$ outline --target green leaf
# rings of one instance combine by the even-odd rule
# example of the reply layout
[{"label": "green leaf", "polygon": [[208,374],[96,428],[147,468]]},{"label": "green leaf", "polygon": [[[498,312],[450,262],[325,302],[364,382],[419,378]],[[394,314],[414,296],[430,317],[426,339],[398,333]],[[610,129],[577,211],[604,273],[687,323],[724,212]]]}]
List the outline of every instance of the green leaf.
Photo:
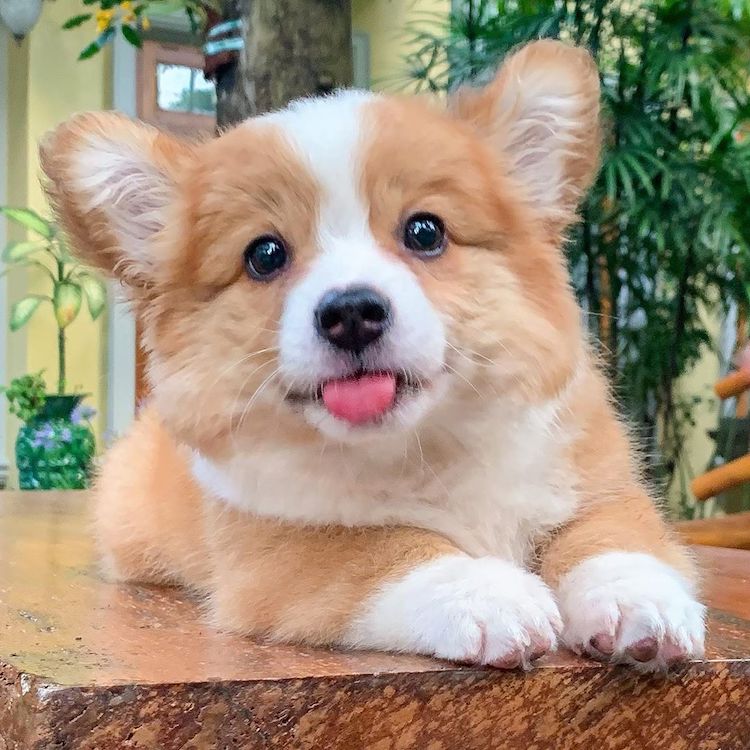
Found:
[{"label": "green leaf", "polygon": [[654,196],[654,190],[650,178],[638,160],[631,154],[627,154],[623,157],[627,162],[631,168],[639,178],[642,185],[649,196]]},{"label": "green leaf", "polygon": [[189,6],[188,5],[185,9],[189,22],[191,30],[193,34],[197,34],[199,32],[200,28],[194,9]]},{"label": "green leaf", "polygon": [[77,280],[85,295],[92,320],[96,320],[105,309],[107,300],[107,292],[106,287],[100,279],[90,274],[84,272],[77,275]]},{"label": "green leaf", "polygon": [[4,206],[0,208],[0,213],[4,214],[8,219],[47,239],[52,239],[54,235],[54,228],[52,224],[41,217],[33,210],[25,208],[16,208]]},{"label": "green leaf", "polygon": [[70,282],[62,282],[56,285],[53,298],[53,304],[55,315],[59,328],[63,329],[75,320],[80,310],[82,302],[82,294],[81,289],[77,284]]},{"label": "green leaf", "polygon": [[624,192],[632,205],[636,203],[636,197],[634,192],[632,179],[630,174],[625,166],[622,162],[618,162],[617,165]]},{"label": "green leaf", "polygon": [[85,60],[90,58],[97,54],[101,49],[101,48],[97,41],[94,41],[82,50],[78,57],[79,61]]},{"label": "green leaf", "polygon": [[0,272],[0,278],[1,278],[9,274],[12,270],[20,268],[35,268],[49,276],[49,277],[54,284],[57,280],[49,267],[38,261],[32,259],[30,260],[24,260],[16,262],[13,266],[8,266],[4,271]]},{"label": "green leaf", "polygon": [[56,246],[56,252],[54,253],[57,259],[61,260],[65,264],[76,264],[76,259],[70,252],[67,245],[62,236],[58,236]]},{"label": "green leaf", "polygon": [[[115,26],[111,26],[106,29],[90,44],[79,54],[78,61],[91,58],[95,55],[107,44],[111,41],[115,34]],[[103,3],[101,7],[105,7]]]},{"label": "green leaf", "polygon": [[17,263],[31,254],[44,248],[38,242],[30,241],[24,241],[22,242],[10,242],[3,251],[2,256],[2,260],[6,263]]},{"label": "green leaf", "polygon": [[17,331],[27,323],[36,311],[40,304],[48,298],[38,295],[30,295],[20,300],[13,305],[10,316],[10,331]]},{"label": "green leaf", "polygon": [[92,18],[92,13],[85,13],[87,14],[82,14],[72,17],[65,22],[62,27],[64,29],[71,29],[79,26],[86,22]]},{"label": "green leaf", "polygon": [[102,47],[103,47],[111,41],[115,35],[115,26],[112,25],[107,28],[101,33],[97,39],[97,43]]},{"label": "green leaf", "polygon": [[133,46],[138,48],[142,48],[142,41],[140,36],[137,30],[133,27],[126,24],[121,25],[121,31],[124,38]]},{"label": "green leaf", "polygon": [[614,170],[614,165],[612,162],[608,162],[604,168],[606,187],[606,194],[609,201],[615,201],[617,193],[616,186],[616,178]]}]

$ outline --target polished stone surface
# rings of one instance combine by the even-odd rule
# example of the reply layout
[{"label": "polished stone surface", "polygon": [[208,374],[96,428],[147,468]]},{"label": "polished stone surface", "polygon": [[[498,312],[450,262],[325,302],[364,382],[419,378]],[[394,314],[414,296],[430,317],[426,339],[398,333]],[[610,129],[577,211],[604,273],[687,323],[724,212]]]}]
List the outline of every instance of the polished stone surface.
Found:
[{"label": "polished stone surface", "polygon": [[707,600],[712,608],[706,661],[683,666],[667,677],[637,677],[631,670],[601,665],[562,652],[546,659],[530,675],[456,666],[423,658],[273,646],[215,632],[202,621],[198,605],[180,590],[106,584],[97,574],[88,525],[87,496],[74,493],[0,493],[0,750],[66,748],[115,750],[119,748],[390,748],[592,748],[750,748],[750,551],[697,548],[706,576]]}]

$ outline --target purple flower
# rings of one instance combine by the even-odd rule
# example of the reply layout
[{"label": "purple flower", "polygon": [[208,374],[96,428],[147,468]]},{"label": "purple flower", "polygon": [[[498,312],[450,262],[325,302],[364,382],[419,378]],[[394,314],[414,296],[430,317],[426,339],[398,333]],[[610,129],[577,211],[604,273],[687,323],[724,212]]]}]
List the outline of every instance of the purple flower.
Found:
[{"label": "purple flower", "polygon": [[70,417],[71,422],[77,425],[84,421],[88,421],[96,415],[96,409],[90,406],[82,404],[78,404],[72,411]]},{"label": "purple flower", "polygon": [[41,439],[50,439],[54,438],[54,429],[50,423],[45,423],[41,428],[37,429],[35,433],[35,437]]},{"label": "purple flower", "polygon": [[36,437],[32,440],[31,444],[34,448],[38,448],[42,447],[46,450],[51,450],[54,446],[54,441],[49,439]]},{"label": "purple flower", "polygon": [[70,429],[66,427],[61,430],[60,437],[63,442],[68,443],[72,442],[72,433]]},{"label": "purple flower", "polygon": [[42,447],[46,450],[50,450],[55,447],[55,435],[53,427],[49,423],[45,423],[43,426],[35,431],[31,445],[36,448]]}]

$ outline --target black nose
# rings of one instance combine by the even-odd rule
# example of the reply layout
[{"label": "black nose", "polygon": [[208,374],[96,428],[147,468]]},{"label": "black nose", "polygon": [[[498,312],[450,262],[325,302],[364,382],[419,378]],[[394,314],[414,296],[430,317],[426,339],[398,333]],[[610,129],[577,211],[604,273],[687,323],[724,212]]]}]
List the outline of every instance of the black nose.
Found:
[{"label": "black nose", "polygon": [[380,337],[388,326],[390,314],[390,305],[382,295],[368,287],[352,287],[344,290],[332,290],[322,298],[315,312],[316,327],[320,335],[336,347],[350,352],[359,352]]}]

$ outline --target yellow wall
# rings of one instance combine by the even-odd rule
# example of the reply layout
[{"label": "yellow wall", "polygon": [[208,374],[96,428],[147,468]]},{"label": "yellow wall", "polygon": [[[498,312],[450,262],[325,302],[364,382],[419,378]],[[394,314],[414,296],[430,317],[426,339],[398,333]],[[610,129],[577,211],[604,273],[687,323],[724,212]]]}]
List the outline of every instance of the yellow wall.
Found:
[{"label": "yellow wall", "polygon": [[429,24],[436,22],[440,16],[447,18],[451,5],[450,0],[353,0],[353,29],[369,33],[371,56],[371,78],[374,89],[402,89],[407,82],[404,74],[405,70],[404,55],[408,52],[410,39],[409,25],[422,23]]},{"label": "yellow wall", "polygon": [[[679,381],[678,388],[679,395],[684,398],[701,397],[702,401],[693,406],[691,412],[695,425],[688,430],[685,443],[683,458],[678,469],[678,474],[672,486],[669,501],[675,508],[684,483],[689,485],[690,479],[702,473],[707,469],[716,447],[715,441],[709,436],[708,432],[717,428],[719,416],[720,403],[713,391],[713,385],[722,373],[720,359],[716,352],[705,348],[702,356],[691,371],[687,372]],[[712,340],[718,343],[721,339],[721,315],[714,310],[702,309],[701,316],[705,327]]]},{"label": "yellow wall", "polygon": [[[13,205],[27,205],[45,215],[49,213],[40,184],[37,145],[44,133],[75,112],[88,109],[101,109],[110,106],[110,58],[108,52],[86,62],[77,62],[78,53],[92,39],[92,25],[69,31],[61,30],[62,22],[80,10],[80,0],[58,0],[53,3],[45,3],[41,20],[20,47],[11,44],[9,67],[10,84],[9,125],[8,202]],[[68,389],[92,394],[88,402],[100,410],[95,425],[100,435],[104,424],[106,378],[103,365],[105,358],[105,320],[92,322],[84,309],[80,316],[68,329]],[[50,305],[38,311],[27,328],[9,335],[11,349],[19,338],[25,338],[25,370],[31,372],[44,369],[49,389],[53,390],[57,379],[56,328]],[[16,297],[24,290],[34,293],[49,293],[49,286],[41,272],[33,272],[25,279],[13,274],[10,284]],[[12,363],[13,375],[18,374],[19,362]]]}]

